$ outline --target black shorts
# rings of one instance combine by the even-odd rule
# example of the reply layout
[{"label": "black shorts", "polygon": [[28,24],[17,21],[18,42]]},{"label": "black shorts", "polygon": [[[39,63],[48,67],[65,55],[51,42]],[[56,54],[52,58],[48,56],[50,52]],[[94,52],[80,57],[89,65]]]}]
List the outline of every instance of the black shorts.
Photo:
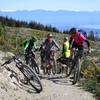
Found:
[{"label": "black shorts", "polygon": [[78,56],[81,58],[82,57],[84,53],[84,49],[83,45],[78,45],[74,42],[73,41],[72,50],[73,48],[78,49]]},{"label": "black shorts", "polygon": [[78,50],[83,50],[84,49],[83,45],[77,45],[76,42],[73,42],[72,48],[78,48]]}]

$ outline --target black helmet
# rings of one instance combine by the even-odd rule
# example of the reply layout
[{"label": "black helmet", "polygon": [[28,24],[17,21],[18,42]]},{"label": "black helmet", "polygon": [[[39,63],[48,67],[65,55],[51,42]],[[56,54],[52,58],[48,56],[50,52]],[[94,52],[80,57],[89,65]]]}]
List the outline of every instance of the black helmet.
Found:
[{"label": "black helmet", "polygon": [[69,33],[74,34],[77,32],[77,29],[73,27],[73,28],[70,29]]}]

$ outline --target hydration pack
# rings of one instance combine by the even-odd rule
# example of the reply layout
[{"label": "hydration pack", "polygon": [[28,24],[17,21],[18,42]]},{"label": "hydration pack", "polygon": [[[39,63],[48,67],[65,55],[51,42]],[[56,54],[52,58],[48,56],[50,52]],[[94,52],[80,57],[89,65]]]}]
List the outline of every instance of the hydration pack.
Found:
[{"label": "hydration pack", "polygon": [[82,34],[86,39],[87,37],[87,33],[83,30],[82,31],[81,29],[77,31],[81,33],[79,34]]}]

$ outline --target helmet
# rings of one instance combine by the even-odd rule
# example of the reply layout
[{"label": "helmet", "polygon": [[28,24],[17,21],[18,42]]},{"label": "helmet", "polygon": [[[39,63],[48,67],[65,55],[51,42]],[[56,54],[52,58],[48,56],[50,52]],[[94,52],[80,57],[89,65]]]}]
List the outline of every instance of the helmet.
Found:
[{"label": "helmet", "polygon": [[52,37],[53,36],[50,32],[47,36],[48,37]]},{"label": "helmet", "polygon": [[77,32],[77,29],[73,27],[73,28],[70,29],[69,33],[74,34]]},{"label": "helmet", "polygon": [[32,41],[36,42],[37,41],[36,37],[33,36],[31,37]]},{"label": "helmet", "polygon": [[65,38],[64,36],[64,40],[67,41],[68,39],[67,35]]}]

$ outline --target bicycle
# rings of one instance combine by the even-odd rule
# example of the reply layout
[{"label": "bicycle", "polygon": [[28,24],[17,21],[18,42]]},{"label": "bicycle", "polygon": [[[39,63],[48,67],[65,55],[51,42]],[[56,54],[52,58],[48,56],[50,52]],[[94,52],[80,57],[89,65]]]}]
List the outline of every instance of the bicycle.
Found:
[{"label": "bicycle", "polygon": [[35,70],[35,71],[38,75],[40,73],[38,65],[35,60],[35,56],[33,52],[31,51],[27,54],[26,55],[26,59],[25,59],[27,63],[28,65],[29,63],[29,67],[30,65],[32,69]]},{"label": "bicycle", "polygon": [[54,76],[56,73],[56,64],[55,55],[55,51],[53,50],[52,49],[48,55],[46,54],[44,54],[43,59],[43,73],[46,74],[50,75],[52,73]]},{"label": "bicycle", "polygon": [[13,56],[13,57],[5,62],[0,66],[3,66],[9,64],[13,61],[16,63],[16,66],[24,76],[29,84],[35,89],[37,93],[40,93],[43,89],[41,82],[39,78],[36,73],[32,70],[33,69],[28,66],[24,64],[23,64],[21,60],[19,60],[19,58],[15,56]]},{"label": "bicycle", "polygon": [[74,59],[72,67],[73,69],[72,68],[73,72],[74,76],[73,74],[73,79],[72,83],[73,85],[77,83],[77,81],[80,81],[81,67],[83,57],[84,59],[88,53],[87,51],[81,50],[75,50],[74,53]]}]

